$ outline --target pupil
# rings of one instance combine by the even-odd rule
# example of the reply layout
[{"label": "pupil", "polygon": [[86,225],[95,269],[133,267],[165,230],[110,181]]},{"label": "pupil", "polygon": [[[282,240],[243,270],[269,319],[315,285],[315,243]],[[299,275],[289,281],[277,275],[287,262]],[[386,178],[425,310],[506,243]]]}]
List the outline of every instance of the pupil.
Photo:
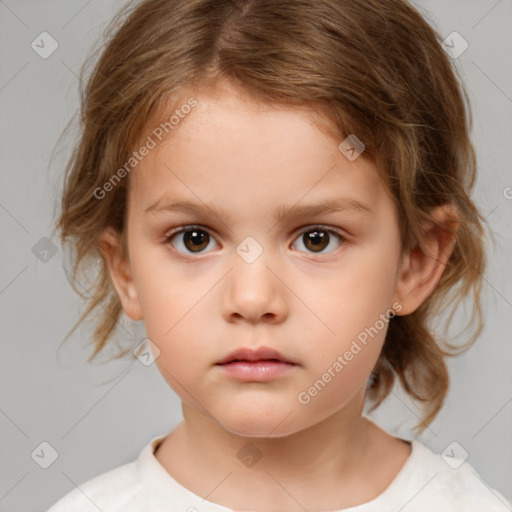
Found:
[{"label": "pupil", "polygon": [[199,252],[197,251],[203,249],[208,246],[209,236],[206,232],[202,231],[194,230],[186,231],[184,237],[184,242],[188,249],[194,251]]},{"label": "pupil", "polygon": [[[304,235],[306,237],[305,244],[309,249],[313,249],[314,251],[318,252],[324,249],[328,245],[328,241],[329,235],[325,232],[316,230]],[[310,243],[314,245],[310,248]]]}]

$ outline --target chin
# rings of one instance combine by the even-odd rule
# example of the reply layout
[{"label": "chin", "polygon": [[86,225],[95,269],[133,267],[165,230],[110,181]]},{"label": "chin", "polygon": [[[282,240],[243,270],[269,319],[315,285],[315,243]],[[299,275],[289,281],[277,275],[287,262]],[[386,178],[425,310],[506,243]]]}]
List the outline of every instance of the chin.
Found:
[{"label": "chin", "polygon": [[260,425],[255,425],[254,423],[251,425],[237,425],[227,429],[229,432],[239,437],[256,439],[261,438],[270,439],[275,438],[286,437],[294,433],[293,429],[279,430],[275,429],[275,423],[272,427],[271,424],[264,423]]}]

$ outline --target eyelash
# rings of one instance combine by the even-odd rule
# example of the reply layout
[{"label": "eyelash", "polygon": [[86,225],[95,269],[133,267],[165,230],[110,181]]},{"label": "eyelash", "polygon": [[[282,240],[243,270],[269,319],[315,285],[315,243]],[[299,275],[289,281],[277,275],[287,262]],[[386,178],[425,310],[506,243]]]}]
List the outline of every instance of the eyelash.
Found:
[{"label": "eyelash", "polygon": [[[298,233],[294,240],[296,240],[306,233],[317,230],[328,234],[337,236],[340,241],[340,246],[347,242],[347,238],[338,231],[321,225],[313,225],[305,229]],[[164,243],[172,245],[171,240],[177,235],[192,230],[198,230],[211,234],[207,229],[199,225],[187,225],[166,234],[164,238]],[[328,253],[319,253],[309,252],[309,254],[322,256],[323,261],[336,258],[333,255],[339,247]],[[195,256],[191,253],[187,254],[180,251],[173,247],[172,248],[175,253],[176,253],[177,257],[190,261]],[[198,255],[203,254],[199,252]]]}]

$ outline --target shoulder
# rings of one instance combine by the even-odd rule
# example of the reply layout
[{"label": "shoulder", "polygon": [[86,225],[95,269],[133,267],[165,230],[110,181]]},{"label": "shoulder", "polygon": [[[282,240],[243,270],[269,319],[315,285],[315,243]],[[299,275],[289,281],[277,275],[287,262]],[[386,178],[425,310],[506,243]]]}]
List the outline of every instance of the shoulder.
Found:
[{"label": "shoulder", "polygon": [[493,512],[503,512],[512,510],[510,504],[500,492],[494,489],[486,482],[482,478],[468,462],[456,456],[453,451],[441,454],[435,453],[426,446],[413,440],[413,450],[409,461],[404,467],[407,471],[402,480],[403,486],[400,493],[407,503],[404,507],[404,512],[409,511],[419,512],[436,510],[474,512],[480,511]]},{"label": "shoulder", "polygon": [[104,512],[115,512],[119,511],[130,512],[140,508],[132,508],[141,498],[142,489],[138,479],[135,462],[131,462],[99,475],[79,485],[54,504],[47,512],[96,512],[100,510]]},{"label": "shoulder", "polygon": [[47,512],[161,512],[196,510],[209,510],[217,512],[224,512],[230,510],[225,507],[207,502],[184,487],[176,481],[170,475],[154,456],[154,451],[166,435],[162,435],[154,438],[143,448],[136,460],[95,477],[78,486],[53,505]]}]

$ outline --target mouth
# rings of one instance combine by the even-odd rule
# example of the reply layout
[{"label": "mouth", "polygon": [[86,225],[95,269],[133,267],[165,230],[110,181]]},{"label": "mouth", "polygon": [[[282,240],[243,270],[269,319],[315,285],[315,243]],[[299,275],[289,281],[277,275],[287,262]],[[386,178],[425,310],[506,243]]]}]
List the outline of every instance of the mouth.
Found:
[{"label": "mouth", "polygon": [[216,364],[228,376],[246,382],[263,382],[281,377],[287,374],[298,367],[298,364],[286,358],[276,351],[267,347],[261,347],[256,350],[246,348],[238,350],[230,354]]},{"label": "mouth", "polygon": [[266,347],[259,347],[258,349],[242,348],[234,351],[215,364],[222,365],[242,362],[249,363],[285,363],[295,365],[296,363],[290,360],[273,349]]}]

